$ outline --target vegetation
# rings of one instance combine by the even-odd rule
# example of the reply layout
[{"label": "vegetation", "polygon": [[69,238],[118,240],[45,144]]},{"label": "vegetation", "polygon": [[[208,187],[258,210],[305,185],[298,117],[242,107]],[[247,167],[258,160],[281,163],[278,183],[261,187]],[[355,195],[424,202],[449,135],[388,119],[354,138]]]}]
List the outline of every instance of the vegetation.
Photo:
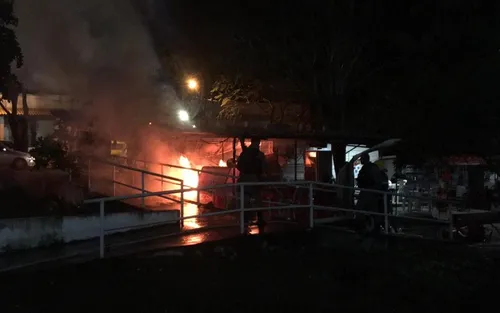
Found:
[{"label": "vegetation", "polygon": [[[344,136],[346,142],[334,142],[336,161],[343,160],[344,146],[350,141],[349,137],[367,137],[375,135],[406,138],[417,149],[443,154],[456,152],[497,153],[500,149],[497,118],[499,94],[493,85],[500,75],[498,47],[500,40],[497,34],[500,29],[499,5],[488,1],[407,1],[396,3],[392,1],[322,1],[305,4],[300,2],[258,1],[244,7],[238,3],[223,1],[204,5],[187,0],[173,5],[170,18],[184,38],[183,53],[193,58],[202,58],[207,65],[202,69],[209,83],[213,83],[212,98],[222,104],[220,118],[232,120],[241,118],[251,108],[262,107],[271,124],[281,120],[274,107],[279,103],[296,103],[302,107],[300,121],[318,131],[329,130]],[[221,23],[214,23],[213,16],[221,17]],[[191,19],[177,20],[189,15]]]},{"label": "vegetation", "polygon": [[[22,95],[22,107],[24,115],[28,115],[28,108],[26,100],[26,95],[21,84],[15,75],[12,70],[13,65],[18,68],[23,65],[23,56],[14,30],[17,25],[18,21],[13,12],[13,0],[0,0],[0,44],[2,47],[2,52],[0,56],[0,109],[4,111],[7,116],[7,120],[12,133],[14,145],[17,150],[27,151],[28,145],[28,123],[26,118],[18,114],[18,101],[19,95]],[[10,111],[5,102],[6,101],[10,102],[11,106]]]},{"label": "vegetation", "polygon": [[52,137],[39,137],[30,153],[36,158],[36,169],[47,168],[51,168],[66,171],[70,171],[76,176],[80,172],[78,167],[76,157],[69,152],[67,146],[63,142],[56,140]]}]

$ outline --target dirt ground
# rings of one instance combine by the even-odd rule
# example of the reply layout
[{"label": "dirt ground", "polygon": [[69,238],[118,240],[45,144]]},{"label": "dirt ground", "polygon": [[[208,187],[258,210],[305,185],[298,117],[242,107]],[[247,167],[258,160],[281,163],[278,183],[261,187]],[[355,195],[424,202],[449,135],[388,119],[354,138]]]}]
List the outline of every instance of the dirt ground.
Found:
[{"label": "dirt ground", "polygon": [[171,250],[77,265],[68,265],[52,270],[11,273],[0,276],[0,290],[2,309],[6,312],[229,312],[431,312],[490,312],[494,306],[498,274],[497,266],[493,262],[466,250],[418,246],[394,249],[372,249],[368,251],[357,249],[326,248],[314,243],[314,234],[297,233],[267,237],[253,236]]}]

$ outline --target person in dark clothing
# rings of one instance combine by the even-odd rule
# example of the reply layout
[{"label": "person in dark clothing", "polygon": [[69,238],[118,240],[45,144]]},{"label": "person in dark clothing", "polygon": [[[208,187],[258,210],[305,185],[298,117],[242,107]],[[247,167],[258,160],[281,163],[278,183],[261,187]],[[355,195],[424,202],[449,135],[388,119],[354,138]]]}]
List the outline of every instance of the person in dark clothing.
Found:
[{"label": "person in dark clothing", "polygon": [[[361,164],[363,165],[358,175],[357,180],[359,188],[379,191],[383,190],[383,183],[384,179],[380,168],[375,164],[371,162],[368,154],[363,154],[360,158]],[[365,190],[361,190],[359,194],[358,201],[356,205],[357,209],[364,211],[369,211],[380,212],[380,204],[384,200],[381,194],[376,192]],[[376,231],[380,225],[380,219],[373,216],[367,216],[366,226],[369,231]]]},{"label": "person in dark clothing", "polygon": [[[242,152],[238,158],[236,166],[240,173],[238,180],[238,182],[261,182],[263,177],[266,172],[266,159],[264,153],[260,151],[260,140],[256,138],[252,138],[250,146],[245,146],[244,138],[240,138],[240,143],[242,148]],[[245,206],[260,206],[261,202],[261,186],[247,186],[244,187],[244,195],[241,195],[244,199]],[[257,211],[257,222],[260,229],[264,227],[264,221],[262,215],[262,211]],[[251,213],[249,213],[244,217],[247,222],[255,215]]]},{"label": "person in dark clothing", "polygon": [[358,175],[357,180],[359,188],[381,190],[382,188],[382,177],[380,169],[377,165],[371,162],[368,154],[363,154],[360,158],[361,164],[363,165]]}]

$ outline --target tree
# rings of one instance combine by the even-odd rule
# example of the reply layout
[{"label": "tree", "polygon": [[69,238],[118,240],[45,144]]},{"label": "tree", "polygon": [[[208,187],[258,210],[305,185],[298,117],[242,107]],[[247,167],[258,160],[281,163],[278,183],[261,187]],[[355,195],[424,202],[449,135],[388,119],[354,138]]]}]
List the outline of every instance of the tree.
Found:
[{"label": "tree", "polygon": [[267,127],[278,126],[298,127],[301,119],[307,112],[307,108],[304,107],[300,101],[300,97],[293,97],[296,93],[288,87],[276,83],[271,85],[265,84],[258,80],[246,81],[242,78],[229,79],[224,76],[215,81],[210,92],[211,100],[219,104],[220,110],[218,118],[224,120],[236,121],[247,118],[259,119],[266,118]]},{"label": "tree", "polygon": [[[452,144],[453,131],[463,131],[463,115],[481,115],[479,107],[490,112],[495,110],[483,104],[494,102],[495,97],[492,86],[484,82],[485,76],[494,77],[495,71],[482,76],[476,66],[464,66],[480,59],[485,65],[498,55],[499,39],[498,3],[490,1],[434,1],[430,0],[408,1],[387,1],[357,0],[313,1],[308,3],[288,1],[255,1],[244,5],[221,1],[210,3],[191,13],[192,8],[186,4],[184,14],[175,14],[184,19],[184,33],[193,43],[193,58],[202,58],[208,64],[217,64],[211,70],[223,75],[234,86],[226,93],[232,98],[242,81],[249,82],[257,81],[264,86],[270,86],[277,82],[282,82],[300,95],[300,101],[311,110],[311,124],[318,132],[325,127],[345,135],[346,141],[334,143],[336,164],[344,160],[345,146],[350,137],[375,135],[405,137],[422,140],[434,136],[434,132],[443,130],[441,117],[449,115],[455,105],[454,124],[435,141],[437,148],[445,139]],[[481,93],[481,105],[471,105],[471,86]],[[487,123],[475,123],[484,133],[485,125],[494,125],[490,119]],[[220,17],[221,23],[213,23],[214,16]],[[238,109],[226,107],[232,115]],[[260,102],[248,103],[244,105],[258,105]],[[426,125],[425,131],[421,131],[424,120]]]},{"label": "tree", "polygon": [[[276,101],[280,102],[285,98],[298,98],[303,105],[309,108],[311,115],[310,126],[317,131],[326,129],[347,135],[344,141],[334,143],[336,159],[336,164],[343,164],[345,156],[345,147],[349,142],[348,134],[354,137],[362,131],[369,134],[382,133],[388,130],[377,126],[377,118],[384,115],[383,108],[376,103],[357,100],[361,91],[366,93],[365,86],[381,78],[385,72],[396,67],[401,67],[408,61],[409,51],[413,51],[415,43],[407,34],[390,30],[383,17],[390,13],[386,7],[376,7],[373,1],[344,1],[340,0],[315,3],[271,2],[261,3],[256,11],[245,12],[249,16],[255,16],[259,12],[259,24],[239,16],[246,22],[232,27],[237,29],[234,49],[241,59],[238,69],[234,67],[222,70],[232,73],[233,81],[240,77],[250,77],[260,80],[264,86],[271,85],[275,82],[285,82],[284,86],[293,86],[293,96],[281,90],[280,95]],[[360,113],[368,109],[374,112],[369,119],[365,119],[363,124],[359,123]],[[364,99],[374,96],[367,94]],[[379,92],[376,88],[369,91]]]},{"label": "tree", "polygon": [[[0,103],[1,108],[7,115],[7,119],[13,136],[15,148],[22,150],[27,150],[27,143],[24,142],[26,137],[27,129],[27,123],[25,118],[18,115],[18,101],[19,95],[24,93],[22,85],[18,82],[17,78],[12,72],[12,67],[13,63],[17,68],[22,67],[23,57],[14,29],[17,25],[17,19],[13,13],[13,1],[3,0],[0,3],[0,40],[2,51],[0,54],[0,90],[1,94]],[[11,101],[11,111],[7,108],[4,101]]]}]

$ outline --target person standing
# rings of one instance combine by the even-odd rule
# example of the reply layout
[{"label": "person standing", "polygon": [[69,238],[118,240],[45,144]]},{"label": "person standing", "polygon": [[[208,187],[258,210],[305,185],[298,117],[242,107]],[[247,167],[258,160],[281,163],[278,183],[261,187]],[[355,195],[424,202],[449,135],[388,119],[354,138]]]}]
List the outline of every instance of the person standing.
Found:
[{"label": "person standing", "polygon": [[[381,191],[383,188],[383,181],[384,179],[380,168],[375,164],[370,161],[369,154],[363,154],[360,158],[361,164],[363,165],[357,177],[358,187],[366,190],[361,190],[359,194],[358,201],[356,206],[358,210],[376,212],[380,213],[380,204],[383,199],[382,195],[378,192],[373,191]],[[378,230],[380,224],[380,219],[373,216],[368,216],[366,222],[366,227],[369,232]]]},{"label": "person standing", "polygon": [[[245,146],[244,138],[240,138],[240,143],[242,148],[242,152],[238,158],[236,166],[240,173],[239,175],[238,182],[261,182],[264,174],[266,171],[266,159],[264,153],[260,151],[260,140],[257,138],[252,138],[250,146]],[[248,185],[244,187],[244,195],[239,195],[244,197],[244,204],[251,203],[253,204],[251,205],[260,204],[262,186],[250,186]],[[259,228],[259,230],[264,227],[264,223],[262,215],[262,211],[257,211],[257,221]],[[250,213],[251,214],[245,214],[245,220],[247,221],[255,215]]]},{"label": "person standing", "polygon": [[[362,189],[381,190],[383,189],[383,178],[382,173],[380,169],[377,165],[370,161],[370,158],[368,154],[363,154],[360,158],[361,164],[363,165],[358,175],[357,179],[358,187]],[[364,193],[366,199],[373,199],[377,198],[372,196],[378,194],[376,193],[365,191],[360,191],[360,199]],[[364,208],[364,210],[376,210],[371,201],[370,203],[366,203],[367,207]]]}]

